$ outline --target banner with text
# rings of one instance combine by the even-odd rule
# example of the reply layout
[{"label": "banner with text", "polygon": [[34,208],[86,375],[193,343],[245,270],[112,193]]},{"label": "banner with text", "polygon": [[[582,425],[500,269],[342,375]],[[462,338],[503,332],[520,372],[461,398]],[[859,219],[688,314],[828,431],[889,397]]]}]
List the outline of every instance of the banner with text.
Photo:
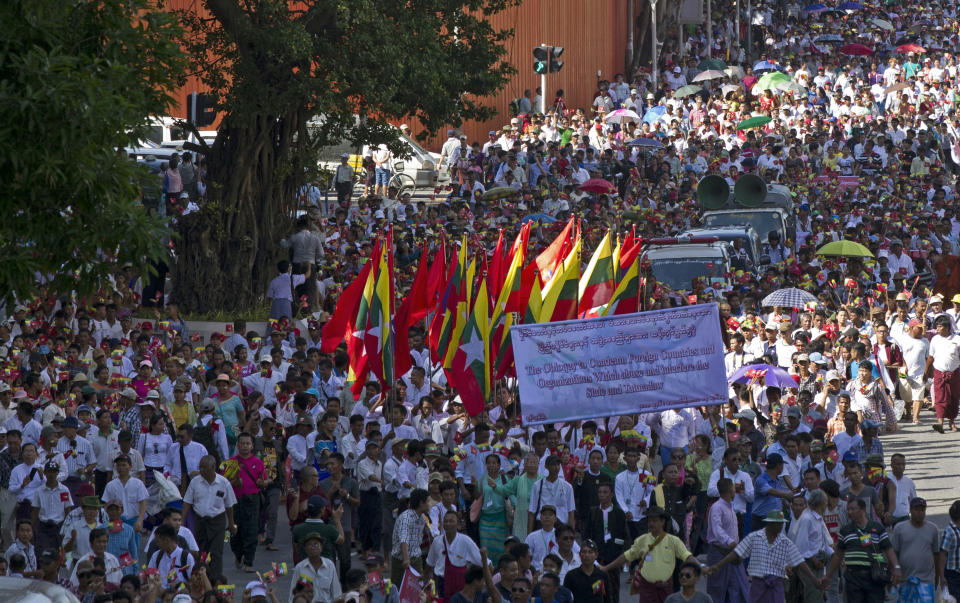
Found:
[{"label": "banner with text", "polygon": [[726,403],[728,399],[723,346],[721,337],[717,303],[606,317],[514,326],[511,331],[524,424],[559,422],[694,406]]}]

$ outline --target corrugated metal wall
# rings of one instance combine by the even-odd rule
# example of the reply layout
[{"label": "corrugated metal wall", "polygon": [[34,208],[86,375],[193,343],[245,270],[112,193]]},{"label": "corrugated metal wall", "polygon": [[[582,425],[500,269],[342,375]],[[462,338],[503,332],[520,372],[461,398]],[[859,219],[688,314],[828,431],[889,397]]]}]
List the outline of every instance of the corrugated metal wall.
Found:
[{"label": "corrugated metal wall", "polygon": [[[466,123],[462,128],[470,140],[486,140],[486,132],[509,121],[509,102],[528,88],[533,90],[540,85],[540,78],[533,70],[533,48],[541,44],[564,47],[562,72],[547,75],[546,101],[549,106],[557,89],[564,89],[568,107],[590,107],[596,87],[598,69],[607,80],[624,69],[627,32],[627,1],[635,2],[636,11],[648,9],[648,4],[640,0],[524,0],[522,4],[492,17],[491,22],[498,29],[514,28],[514,37],[506,43],[508,60],[518,71],[502,92],[486,101],[499,111],[498,117],[486,123]],[[192,91],[205,92],[197,77],[189,77],[184,87],[175,93],[178,104],[171,112],[173,116],[186,117],[186,95]],[[202,0],[165,0],[167,10],[184,9],[205,11]],[[429,145],[437,150],[446,137],[442,131]],[[416,131],[418,125],[415,120],[408,120],[408,124]]]}]

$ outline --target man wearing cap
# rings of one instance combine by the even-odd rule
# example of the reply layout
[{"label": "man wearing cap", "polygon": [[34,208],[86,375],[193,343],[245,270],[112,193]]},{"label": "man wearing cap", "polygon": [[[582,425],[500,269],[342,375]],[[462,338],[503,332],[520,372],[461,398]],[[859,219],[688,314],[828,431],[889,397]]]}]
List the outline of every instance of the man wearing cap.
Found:
[{"label": "man wearing cap", "polygon": [[649,531],[635,540],[629,549],[612,562],[599,568],[603,571],[609,573],[627,562],[642,561],[635,583],[639,585],[639,601],[663,603],[673,590],[672,578],[678,560],[682,562],[690,560],[697,562],[696,558],[689,552],[680,538],[664,531],[664,524],[668,517],[667,512],[655,506],[647,510],[648,527]]},{"label": "man wearing cap", "polygon": [[934,322],[936,334],[929,342],[929,355],[926,361],[926,377],[932,373],[933,381],[931,396],[935,407],[938,423],[932,428],[940,433],[944,433],[944,419],[948,420],[950,431],[959,431],[954,422],[958,412],[960,397],[960,335],[953,334],[950,318],[946,316],[940,316]]},{"label": "man wearing cap", "polygon": [[60,539],[59,534],[61,525],[65,519],[67,511],[73,506],[73,500],[67,487],[59,482],[60,466],[56,461],[51,460],[44,464],[44,483],[31,494],[30,501],[32,508],[32,520],[36,528],[36,542],[38,550],[59,550]]},{"label": "man wearing cap", "polygon": [[102,509],[100,498],[92,494],[92,488],[88,487],[79,489],[82,495],[79,499],[80,506],[68,513],[66,519],[62,525],[60,535],[64,551],[72,554],[73,558],[79,558],[90,551],[89,540],[89,533],[99,525],[106,523],[108,519],[107,515]]},{"label": "man wearing cap", "polygon": [[[902,521],[894,527],[890,536],[890,541],[902,568],[903,583],[899,588],[900,601],[911,600],[915,588],[922,597],[932,595],[936,578],[936,562],[940,549],[940,539],[938,527],[926,520],[927,503],[924,498],[914,497],[909,504],[910,521]],[[915,577],[919,584],[910,583]]]},{"label": "man wearing cap", "polygon": [[64,483],[70,490],[72,496],[76,497],[76,490],[84,480],[92,481],[94,471],[97,465],[97,458],[90,442],[77,434],[79,423],[76,417],[71,416],[64,419],[62,426],[62,435],[56,445],[56,450],[62,454],[65,460],[67,469],[67,477]]},{"label": "man wearing cap", "polygon": [[291,571],[290,588],[288,600],[293,601],[298,584],[313,585],[313,596],[312,603],[323,603],[337,599],[342,593],[338,572],[333,561],[323,555],[323,537],[318,533],[312,532],[305,535],[302,544],[306,554],[306,558],[295,566]]},{"label": "man wearing cap", "polygon": [[55,461],[60,469],[58,480],[62,482],[66,480],[67,474],[67,463],[63,456],[54,446],[58,442],[59,438],[60,429],[55,426],[44,427],[41,433],[40,444],[37,450],[38,456],[41,463],[45,464],[49,461]]},{"label": "man wearing cap", "polygon": [[141,423],[142,421],[140,409],[136,404],[137,398],[137,393],[133,388],[127,387],[119,393],[120,404],[119,423],[119,429],[129,431],[132,435],[132,447],[137,448],[141,431]]},{"label": "man wearing cap", "polygon": [[728,563],[737,563],[744,559],[749,558],[747,573],[750,577],[749,602],[754,603],[777,603],[785,600],[784,585],[787,569],[799,570],[812,584],[819,584],[819,578],[813,574],[799,551],[792,541],[787,537],[783,528],[786,521],[782,509],[767,512],[763,519],[763,529],[751,533],[744,537],[734,550],[717,563],[707,568],[705,572],[709,577]]},{"label": "man wearing cap", "polygon": [[231,534],[236,533],[237,527],[234,521],[233,508],[237,501],[233,488],[227,478],[217,473],[216,459],[208,454],[200,460],[198,477],[191,480],[184,494],[183,505],[183,515],[187,516],[192,510],[196,519],[194,531],[198,546],[201,551],[208,552],[210,557],[208,565],[212,576],[216,576],[222,573],[224,530],[229,530]]}]

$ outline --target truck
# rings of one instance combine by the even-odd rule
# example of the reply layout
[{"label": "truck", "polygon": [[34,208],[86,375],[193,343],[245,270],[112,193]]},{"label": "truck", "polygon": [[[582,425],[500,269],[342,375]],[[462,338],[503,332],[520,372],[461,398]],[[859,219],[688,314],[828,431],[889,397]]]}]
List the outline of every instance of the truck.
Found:
[{"label": "truck", "polygon": [[788,187],[781,185],[768,183],[758,176],[751,174],[744,174],[737,181],[732,190],[724,177],[717,175],[707,175],[698,182],[697,195],[701,205],[701,220],[704,227],[752,226],[757,232],[762,242],[766,242],[770,231],[779,232],[782,241],[795,241],[796,233],[796,219],[791,193]]},{"label": "truck", "polygon": [[675,291],[688,291],[694,289],[694,282],[699,278],[705,279],[707,287],[726,291],[732,286],[730,275],[733,271],[730,255],[730,243],[723,241],[716,237],[698,237],[680,236],[676,237],[649,239],[641,252],[641,264],[644,268],[644,275],[649,281],[655,281],[664,285]]}]

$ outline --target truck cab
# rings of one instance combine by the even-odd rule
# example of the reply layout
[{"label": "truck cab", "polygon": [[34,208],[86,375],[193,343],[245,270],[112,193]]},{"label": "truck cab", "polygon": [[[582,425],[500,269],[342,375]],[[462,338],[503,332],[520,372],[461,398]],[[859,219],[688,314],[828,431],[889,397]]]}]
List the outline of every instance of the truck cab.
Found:
[{"label": "truck cab", "polygon": [[731,285],[729,275],[732,271],[729,243],[720,240],[716,237],[695,237],[681,236],[674,238],[663,238],[651,239],[641,252],[641,264],[645,267],[646,277],[667,286],[676,291],[690,290],[694,288],[694,282],[699,278],[704,278],[708,287],[728,290]]},{"label": "truck cab", "polygon": [[700,180],[697,191],[702,207],[701,219],[703,226],[709,228],[719,227],[752,226],[759,236],[761,241],[766,241],[770,231],[777,231],[781,236],[781,240],[796,240],[796,218],[790,189],[782,185],[767,183],[754,174],[746,174],[740,177],[732,192],[725,179],[717,175],[709,175]]}]

